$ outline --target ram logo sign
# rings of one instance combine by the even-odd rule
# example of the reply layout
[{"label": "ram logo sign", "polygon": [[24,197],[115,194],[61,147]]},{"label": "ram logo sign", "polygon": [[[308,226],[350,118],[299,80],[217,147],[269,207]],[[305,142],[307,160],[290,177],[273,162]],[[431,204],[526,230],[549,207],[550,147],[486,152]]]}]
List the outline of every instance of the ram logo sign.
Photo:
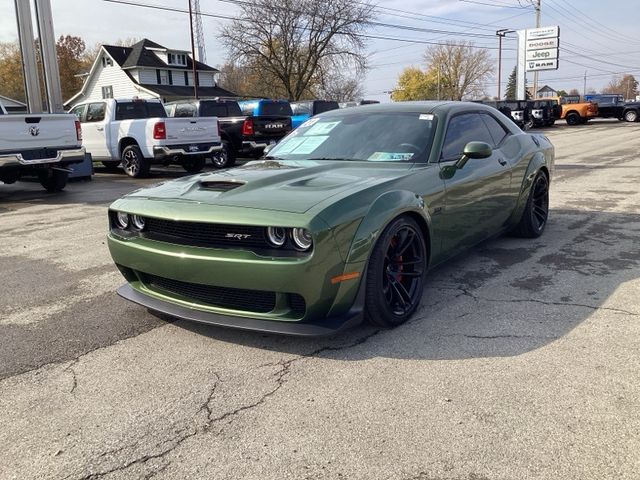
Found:
[{"label": "ram logo sign", "polygon": [[28,130],[30,135],[34,137],[38,136],[40,132],[38,127],[36,126],[31,126]]}]

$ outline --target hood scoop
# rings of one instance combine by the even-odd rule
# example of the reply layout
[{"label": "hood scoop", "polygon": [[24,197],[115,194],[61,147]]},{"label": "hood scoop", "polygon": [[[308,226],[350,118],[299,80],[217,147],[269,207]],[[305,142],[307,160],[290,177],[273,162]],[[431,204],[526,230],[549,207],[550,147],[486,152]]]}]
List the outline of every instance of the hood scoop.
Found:
[{"label": "hood scoop", "polygon": [[246,182],[240,181],[201,181],[200,184],[200,188],[204,190],[220,192],[224,192],[232,190],[246,184]]}]

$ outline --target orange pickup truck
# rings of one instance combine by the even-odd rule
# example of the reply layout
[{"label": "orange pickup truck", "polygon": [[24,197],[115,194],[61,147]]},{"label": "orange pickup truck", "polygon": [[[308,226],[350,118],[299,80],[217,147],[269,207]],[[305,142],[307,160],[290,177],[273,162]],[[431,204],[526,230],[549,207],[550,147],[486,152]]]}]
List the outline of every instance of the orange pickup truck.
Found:
[{"label": "orange pickup truck", "polygon": [[567,124],[572,126],[586,123],[590,119],[595,118],[598,114],[598,105],[591,102],[581,102],[579,96],[565,96],[563,97],[554,97],[552,100],[556,101],[562,108],[561,119],[565,119]]}]

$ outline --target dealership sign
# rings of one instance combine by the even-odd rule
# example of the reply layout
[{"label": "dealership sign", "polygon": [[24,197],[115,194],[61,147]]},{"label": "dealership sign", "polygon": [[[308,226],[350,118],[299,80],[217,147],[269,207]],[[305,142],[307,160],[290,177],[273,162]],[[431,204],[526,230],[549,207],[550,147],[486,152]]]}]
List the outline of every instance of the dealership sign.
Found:
[{"label": "dealership sign", "polygon": [[551,27],[545,27],[526,30],[524,55],[525,59],[525,67],[526,71],[554,70],[558,68],[559,48],[559,26],[553,26]]}]

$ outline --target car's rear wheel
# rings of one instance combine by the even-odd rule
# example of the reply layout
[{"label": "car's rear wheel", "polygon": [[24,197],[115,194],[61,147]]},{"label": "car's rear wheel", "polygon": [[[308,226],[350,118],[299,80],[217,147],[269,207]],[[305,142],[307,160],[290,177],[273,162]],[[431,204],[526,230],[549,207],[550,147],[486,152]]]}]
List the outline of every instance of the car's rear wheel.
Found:
[{"label": "car's rear wheel", "polygon": [[571,113],[566,116],[566,121],[567,125],[574,126],[579,124],[583,122],[582,121],[581,116],[576,113]]},{"label": "car's rear wheel", "polygon": [[194,173],[192,174],[198,173],[203,170],[205,165],[206,161],[204,157],[185,157],[181,163],[183,168],[189,173]]},{"label": "car's rear wheel", "polygon": [[236,159],[236,155],[235,151],[232,146],[228,141],[222,141],[222,150],[213,155],[212,160],[214,167],[222,169],[223,168],[229,168],[235,165]]},{"label": "car's rear wheel", "polygon": [[122,159],[121,163],[126,174],[134,178],[142,178],[148,176],[150,169],[150,162],[144,158],[140,149],[137,145],[130,145],[125,147],[122,153]]},{"label": "car's rear wheel", "polygon": [[390,328],[404,323],[418,308],[423,292],[424,277],[426,273],[426,245],[422,232],[416,221],[409,217],[403,215],[391,222],[384,230],[373,249],[367,269],[365,305],[366,317],[371,324],[381,327]]},{"label": "car's rear wheel", "polygon": [[628,110],[630,111],[625,112],[624,117],[625,121],[630,122],[636,122],[638,119],[638,114],[637,112],[633,110]]},{"label": "car's rear wheel", "polygon": [[520,222],[512,232],[517,236],[528,238],[537,238],[542,234],[547,224],[549,208],[549,182],[547,176],[543,171],[539,171],[534,179]]},{"label": "car's rear wheel", "polygon": [[47,191],[51,193],[58,192],[62,191],[65,187],[67,183],[68,177],[68,172],[60,170],[57,170],[50,168],[43,170],[38,171],[38,178],[40,183]]}]

